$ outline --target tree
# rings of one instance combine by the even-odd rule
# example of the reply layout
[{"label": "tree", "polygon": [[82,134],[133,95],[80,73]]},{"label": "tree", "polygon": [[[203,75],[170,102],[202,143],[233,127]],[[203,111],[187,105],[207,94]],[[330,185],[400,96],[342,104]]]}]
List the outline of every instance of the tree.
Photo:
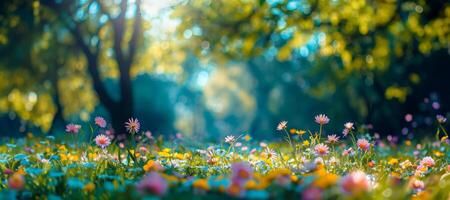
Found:
[{"label": "tree", "polygon": [[[260,70],[271,71],[267,68],[279,68],[283,65],[283,71],[290,71],[295,80],[306,80],[309,87],[297,88],[326,102],[339,96],[343,105],[357,111],[357,115],[367,123],[375,123],[390,130],[400,128],[396,125],[386,122],[385,118],[401,118],[407,108],[399,104],[409,99],[415,98],[411,90],[418,78],[407,78],[419,76],[421,70],[413,72],[406,70],[409,65],[403,61],[410,60],[414,62],[421,61],[433,52],[448,48],[449,32],[449,4],[444,1],[429,2],[417,1],[325,1],[315,0],[299,2],[295,1],[274,1],[257,0],[253,1],[189,1],[176,9],[174,16],[183,20],[179,28],[180,36],[185,38],[186,34],[195,31],[201,33],[190,36],[191,45],[200,56],[207,54],[219,62],[227,59],[250,62],[258,58],[266,62],[273,57],[283,64],[273,64],[262,68],[263,64],[247,65],[249,72]],[[295,65],[299,60],[308,61],[308,65],[315,66],[306,72],[298,73],[299,67]],[[254,72],[254,77],[260,87],[265,88],[259,82],[264,81],[264,77]],[[267,82],[283,79],[272,72]],[[262,102],[266,101],[264,97],[257,97],[257,101]],[[269,88],[261,93],[268,93],[273,89]],[[293,68],[288,69],[289,63],[294,63]]]},{"label": "tree", "polygon": [[[89,74],[93,82],[93,87],[97,95],[99,100],[108,111],[111,117],[114,130],[121,134],[125,132],[123,124],[128,118],[133,116],[133,97],[130,70],[138,48],[139,39],[142,32],[141,1],[137,0],[134,5],[134,10],[130,8],[130,2],[126,0],[122,0],[118,8],[113,5],[106,5],[101,1],[89,1],[85,4],[77,1],[64,2],[60,3],[56,1],[42,1],[50,10],[57,13],[73,37],[75,43],[81,50],[85,57]],[[108,92],[102,80],[100,69],[102,58],[102,53],[106,52],[101,49],[113,48],[114,56],[114,60],[119,72],[119,86],[120,90],[118,99]],[[134,11],[134,16],[131,21],[128,19],[126,13],[131,10]],[[112,31],[112,35],[105,34],[107,27]],[[114,9],[118,10],[116,16],[109,12]],[[129,21],[133,22],[129,31],[127,29]],[[111,41],[112,45],[107,43]],[[125,47],[126,42],[129,45]],[[131,32],[130,36],[126,35]]]}]

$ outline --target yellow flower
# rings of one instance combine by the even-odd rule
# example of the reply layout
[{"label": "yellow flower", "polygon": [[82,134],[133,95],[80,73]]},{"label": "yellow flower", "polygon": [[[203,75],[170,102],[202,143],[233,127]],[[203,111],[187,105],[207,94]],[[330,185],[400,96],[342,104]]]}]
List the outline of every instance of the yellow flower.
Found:
[{"label": "yellow flower", "polygon": [[296,133],[298,135],[302,135],[306,133],[306,131],[304,130],[297,130]]},{"label": "yellow flower", "polygon": [[246,141],[249,141],[253,138],[248,134],[247,133],[244,137],[245,142]]},{"label": "yellow flower", "polygon": [[303,141],[303,145],[306,146],[308,146],[310,144],[308,140],[304,140],[306,141]]},{"label": "yellow flower", "polygon": [[433,152],[435,156],[440,157],[444,155],[445,154],[439,151],[435,151]]},{"label": "yellow flower", "polygon": [[85,185],[83,189],[87,192],[91,192],[95,190],[95,184],[93,183],[89,183]]},{"label": "yellow flower", "polygon": [[406,140],[405,143],[405,145],[410,146],[412,145],[410,144],[412,144],[410,140]]},{"label": "yellow flower", "polygon": [[181,159],[180,160],[184,159],[184,155],[179,153],[174,153],[174,157],[177,159]]},{"label": "yellow flower", "polygon": [[296,175],[292,175],[291,178],[292,183],[293,182],[297,182],[298,181],[298,177]]},{"label": "yellow flower", "polygon": [[390,160],[389,158],[388,164],[390,165],[394,165],[398,164],[399,160],[398,162],[398,159],[392,158]]},{"label": "yellow flower", "polygon": [[146,171],[146,172],[155,170],[156,171],[161,170],[163,169],[161,165],[157,162],[156,162],[153,160],[149,160],[143,167],[144,171]]},{"label": "yellow flower", "polygon": [[59,151],[66,151],[67,150],[65,146],[66,145],[60,145],[58,148]]},{"label": "yellow flower", "polygon": [[197,188],[202,189],[206,191],[210,189],[209,188],[208,181],[205,179],[199,179],[195,181],[194,182],[192,186],[195,188]]},{"label": "yellow flower", "polygon": [[326,188],[331,186],[335,184],[337,181],[339,177],[335,174],[329,173],[322,169],[321,169],[316,172],[316,173],[318,176],[318,178],[313,182],[313,186],[315,186],[321,188]]},{"label": "yellow flower", "polygon": [[158,152],[158,155],[162,157],[166,157],[167,158],[171,156],[171,154],[165,151],[160,151],[162,152]]}]

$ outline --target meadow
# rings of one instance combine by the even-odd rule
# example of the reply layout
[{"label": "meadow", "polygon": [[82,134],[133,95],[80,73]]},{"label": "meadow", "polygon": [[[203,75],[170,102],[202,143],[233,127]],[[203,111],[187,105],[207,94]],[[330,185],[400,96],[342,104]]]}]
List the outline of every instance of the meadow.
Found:
[{"label": "meadow", "polygon": [[338,134],[324,134],[333,131],[326,128],[330,120],[326,115],[320,114],[313,119],[317,125],[317,130],[304,130],[289,126],[289,122],[281,121],[272,133],[286,142],[271,142],[255,141],[249,134],[230,135],[222,139],[220,143],[199,144],[192,140],[178,135],[172,139],[165,140],[160,136],[153,136],[151,132],[140,130],[141,125],[138,119],[131,118],[125,125],[128,132],[128,140],[115,138],[113,133],[107,127],[108,122],[101,117],[96,117],[91,124],[68,124],[63,137],[36,137],[30,132],[25,138],[4,140],[0,148],[0,171],[1,169],[0,199],[227,199],[234,198],[259,199],[448,199],[450,186],[450,144],[445,126],[447,119],[440,115],[436,116],[436,139],[413,141],[406,139],[396,140],[391,137],[383,138],[371,132],[370,127],[349,122],[345,124]]}]

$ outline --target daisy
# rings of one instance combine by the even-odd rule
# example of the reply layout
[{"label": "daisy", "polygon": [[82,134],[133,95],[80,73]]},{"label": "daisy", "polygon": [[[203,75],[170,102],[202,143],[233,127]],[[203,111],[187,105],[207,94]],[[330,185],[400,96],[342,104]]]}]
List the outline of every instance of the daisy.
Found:
[{"label": "daisy", "polygon": [[370,148],[370,143],[365,139],[358,139],[357,144],[358,148],[364,151],[368,151]]},{"label": "daisy", "polygon": [[348,130],[354,129],[353,125],[354,127],[354,123],[350,122],[348,122],[344,124],[345,129],[350,129]]},{"label": "daisy", "polygon": [[330,135],[326,136],[328,137],[328,142],[330,143],[334,143],[338,142],[340,137],[338,136],[335,135],[337,134],[332,134],[334,135]]},{"label": "daisy", "polygon": [[125,126],[128,132],[131,133],[137,133],[140,129],[140,123],[137,119],[131,118],[125,123]]},{"label": "daisy", "polygon": [[80,125],[76,124],[69,124],[65,127],[67,128],[65,129],[67,133],[71,133],[75,134],[79,132],[79,130],[81,127]]},{"label": "daisy", "polygon": [[277,129],[278,131],[283,130],[287,128],[287,123],[289,122],[285,121],[283,121],[279,123],[277,127]]},{"label": "daisy", "polygon": [[236,138],[232,135],[227,136],[225,137],[225,141],[226,143],[230,143],[230,144],[234,142]]},{"label": "daisy", "polygon": [[317,144],[314,148],[314,149],[316,153],[317,154],[321,156],[328,154],[329,150],[329,147],[327,145],[320,143],[321,144]]},{"label": "daisy", "polygon": [[107,123],[105,119],[102,117],[95,117],[94,121],[96,125],[97,125],[102,128],[105,128]]},{"label": "daisy", "polygon": [[108,136],[101,134],[95,137],[97,138],[94,139],[97,145],[98,146],[102,148],[104,148],[110,145],[111,142]]},{"label": "daisy", "polygon": [[315,117],[315,122],[320,125],[324,125],[329,123],[330,119],[325,115],[324,114],[320,114],[316,116]]},{"label": "daisy", "polygon": [[276,152],[268,147],[267,146],[265,154],[266,153],[268,157],[268,158],[275,159],[277,158],[277,156]]}]

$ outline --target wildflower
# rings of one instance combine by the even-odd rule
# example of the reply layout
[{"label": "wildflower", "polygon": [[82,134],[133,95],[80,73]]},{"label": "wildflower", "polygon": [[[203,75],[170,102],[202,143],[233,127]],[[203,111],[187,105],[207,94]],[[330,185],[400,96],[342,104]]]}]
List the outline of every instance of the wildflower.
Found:
[{"label": "wildflower", "polygon": [[340,137],[338,136],[335,135],[337,134],[332,134],[334,135],[330,135],[326,136],[328,137],[328,142],[330,143],[334,143],[338,142]]},{"label": "wildflower", "polygon": [[308,140],[305,140],[301,143],[305,146],[308,146],[310,144]]},{"label": "wildflower", "polygon": [[87,183],[84,187],[83,189],[88,192],[91,192],[95,190],[95,184],[93,183]]},{"label": "wildflower", "polygon": [[314,148],[314,149],[316,153],[317,154],[321,156],[328,154],[329,150],[328,146],[321,143],[319,144],[317,144]]},{"label": "wildflower", "polygon": [[322,191],[319,189],[315,187],[311,187],[302,192],[302,199],[305,200],[318,200],[322,199]]},{"label": "wildflower", "polygon": [[350,122],[348,122],[344,124],[344,129],[342,133],[344,136],[344,137],[348,135],[349,132],[353,129],[354,129],[354,123]]},{"label": "wildflower", "polygon": [[398,164],[399,160],[398,162],[398,159],[392,158],[390,160],[389,158],[388,164],[390,165],[394,165]]},{"label": "wildflower", "polygon": [[247,133],[244,137],[245,142],[246,141],[249,141],[253,138],[248,134]]},{"label": "wildflower", "polygon": [[94,121],[96,125],[102,128],[105,128],[107,123],[106,124],[106,120],[102,117],[95,117]]},{"label": "wildflower", "polygon": [[316,116],[315,117],[315,122],[320,125],[324,125],[329,123],[330,119],[325,115],[324,114],[320,114]]},{"label": "wildflower", "polygon": [[9,175],[13,174],[14,173],[13,170],[12,170],[8,168],[6,168],[3,172],[4,174]]},{"label": "wildflower", "polygon": [[289,122],[285,121],[282,121],[278,124],[277,129],[279,131],[283,130],[287,128],[287,123]]},{"label": "wildflower", "polygon": [[304,130],[296,130],[296,134],[298,135],[302,135],[306,133],[306,131]]},{"label": "wildflower", "polygon": [[253,170],[248,162],[238,162],[238,163],[234,163],[231,165],[232,175],[232,179],[233,183],[236,183],[242,186],[243,182],[253,177]]},{"label": "wildflower", "polygon": [[403,169],[406,169],[412,166],[412,165],[411,161],[407,160],[404,161],[400,163],[400,167]]},{"label": "wildflower", "polygon": [[354,129],[354,123],[350,122],[348,122],[344,124],[345,129],[352,130],[350,129]]},{"label": "wildflower", "polygon": [[375,166],[375,162],[372,160],[368,162],[368,167],[373,168]]},{"label": "wildflower", "polygon": [[370,143],[365,139],[358,139],[357,144],[358,148],[364,151],[368,151],[370,148]]},{"label": "wildflower", "polygon": [[159,174],[155,172],[151,172],[142,179],[137,185],[137,189],[142,193],[149,193],[160,196],[164,195],[167,189],[167,183],[165,179]]},{"label": "wildflower", "polygon": [[420,165],[423,165],[427,167],[432,167],[436,164],[435,163],[434,159],[429,156],[426,156],[428,157],[424,157],[420,162]]},{"label": "wildflower", "polygon": [[236,139],[233,135],[230,135],[225,137],[225,141],[226,143],[230,143],[230,144],[234,142]]},{"label": "wildflower", "polygon": [[265,154],[266,153],[268,158],[272,159],[276,159],[277,157],[277,156],[276,152],[268,147],[267,146],[266,150]]},{"label": "wildflower", "polygon": [[19,173],[14,173],[8,180],[8,187],[15,190],[22,190],[24,188],[25,184],[25,179],[23,175]]},{"label": "wildflower", "polygon": [[139,132],[140,128],[140,123],[137,119],[131,118],[127,121],[129,122],[125,122],[125,126],[128,132],[131,133],[135,133]]},{"label": "wildflower", "polygon": [[447,118],[442,115],[436,115],[436,120],[437,118],[438,123],[442,124],[446,123],[447,119]]},{"label": "wildflower", "polygon": [[148,172],[149,171],[159,171],[164,170],[164,168],[160,163],[153,160],[149,160],[143,167],[144,171]]},{"label": "wildflower", "polygon": [[66,127],[66,131],[67,133],[71,133],[75,134],[79,132],[79,130],[81,127],[80,125],[76,124],[68,124]]},{"label": "wildflower", "polygon": [[422,191],[425,187],[425,186],[424,182],[416,179],[414,180],[410,183],[411,188],[417,191]]},{"label": "wildflower", "polygon": [[416,176],[419,176],[425,173],[426,171],[427,173],[428,167],[424,165],[420,165],[418,166],[417,167],[415,173]]},{"label": "wildflower", "polygon": [[368,191],[370,188],[370,181],[364,172],[360,171],[356,171],[358,172],[352,172],[342,178],[340,182],[340,186],[343,192],[348,193],[346,194],[356,195],[360,194],[360,193]]},{"label": "wildflower", "polygon": [[260,145],[259,143],[260,147],[264,148],[267,147],[267,143],[261,142],[260,141]]},{"label": "wildflower", "polygon": [[104,148],[110,145],[111,141],[110,141],[109,137],[105,136],[107,135],[99,134],[101,135],[96,136],[96,138],[94,139],[96,143],[96,145],[102,148]]},{"label": "wildflower", "polygon": [[198,179],[194,181],[192,185],[195,188],[200,189],[204,191],[208,191],[210,187],[209,186],[208,181],[205,179]]}]

